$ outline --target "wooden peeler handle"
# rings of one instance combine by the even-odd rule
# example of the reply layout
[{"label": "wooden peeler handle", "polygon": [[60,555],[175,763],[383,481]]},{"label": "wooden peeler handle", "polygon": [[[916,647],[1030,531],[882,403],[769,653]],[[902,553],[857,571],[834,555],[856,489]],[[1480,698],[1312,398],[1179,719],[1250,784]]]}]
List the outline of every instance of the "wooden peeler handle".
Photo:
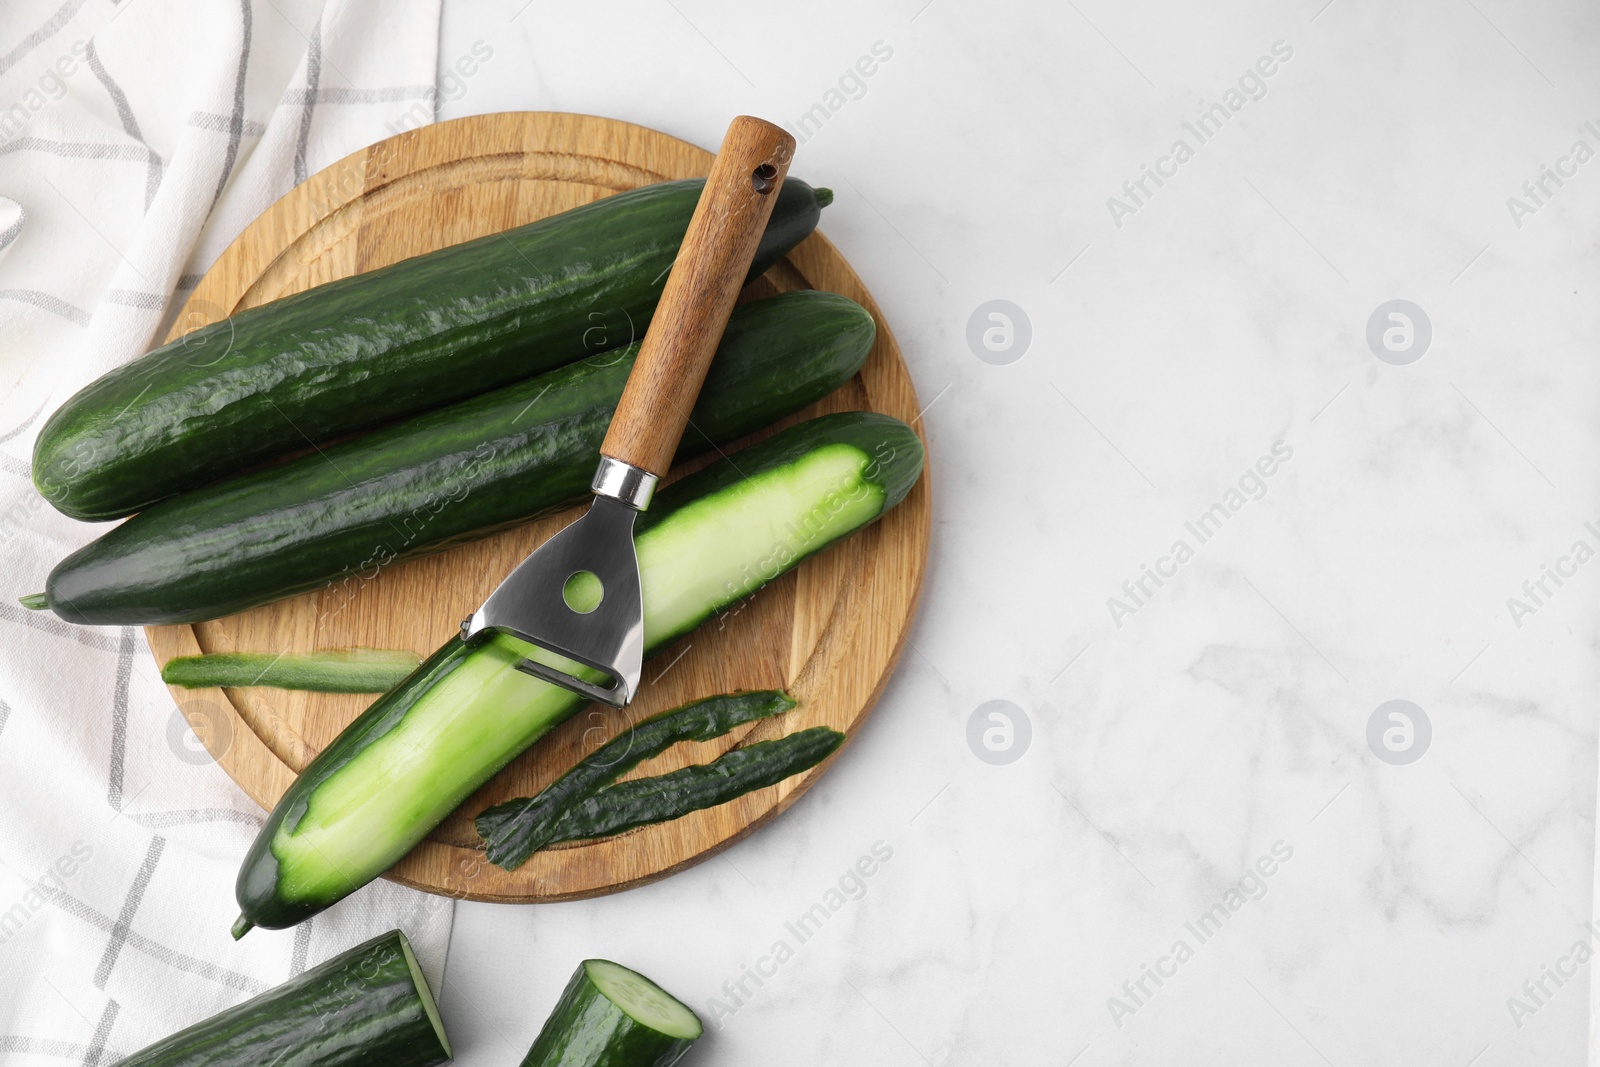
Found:
[{"label": "wooden peeler handle", "polygon": [[604,455],[661,476],[667,472],[793,157],[795,139],[780,127],[756,118],[740,115],[729,125],[600,451]]}]

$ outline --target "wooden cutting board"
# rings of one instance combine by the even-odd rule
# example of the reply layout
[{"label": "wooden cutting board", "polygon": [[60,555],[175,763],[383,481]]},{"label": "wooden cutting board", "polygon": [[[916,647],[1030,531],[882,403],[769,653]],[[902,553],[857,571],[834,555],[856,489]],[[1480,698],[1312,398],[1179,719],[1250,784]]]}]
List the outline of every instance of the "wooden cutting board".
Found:
[{"label": "wooden cutting board", "polygon": [[[707,857],[788,808],[830,764],[714,809],[607,839],[543,851],[510,873],[486,863],[471,818],[492,803],[532,794],[632,722],[694,699],[742,689],[783,687],[799,701],[798,709],[711,743],[682,745],[641,766],[639,776],[710,760],[730,747],[823,724],[853,734],[871,709],[900,653],[922,584],[931,527],[927,472],[904,501],[877,525],[813,558],[764,589],[720,623],[715,620],[646,663],[643,692],[627,710],[586,707],[505,769],[390,872],[389,878],[426,890],[480,901],[535,902],[599,895],[657,879]],[[659,132],[615,120],[559,113],[506,113],[449,121],[402,134],[350,155],[291,191],[244,231],[206,274],[179,316],[171,336],[311,286],[537,219],[640,185],[706,174],[713,154]],[[568,512],[413,562],[379,568],[329,588],[212,622],[147,629],[157,661],[204,651],[303,651],[361,646],[431,653],[529,552],[574,516]],[[173,695],[212,756],[264,809],[273,805],[308,762],[374,698],[252,689],[173,690]],[[745,291],[746,299],[803,287],[844,293],[868,308],[877,320],[878,337],[862,372],[837,393],[781,425],[830,411],[872,409],[915,424],[919,405],[897,345],[862,282],[826,238],[816,233]],[[805,178],[803,153],[794,173]]]}]

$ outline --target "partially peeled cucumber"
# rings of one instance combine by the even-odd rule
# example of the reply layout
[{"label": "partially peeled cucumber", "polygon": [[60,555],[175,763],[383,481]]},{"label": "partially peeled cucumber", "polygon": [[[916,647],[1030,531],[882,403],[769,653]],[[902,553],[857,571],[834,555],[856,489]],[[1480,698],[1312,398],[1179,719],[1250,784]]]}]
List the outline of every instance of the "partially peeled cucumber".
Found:
[{"label": "partially peeled cucumber", "polygon": [[[518,670],[523,659],[539,656],[573,673],[584,669],[502,633],[469,644],[453,637],[402,683],[371,706],[314,759],[278,803],[249,852],[237,882],[241,934],[253,925],[283,929],[321,911],[386,871],[504,765],[583,706],[581,697]],[[923,470],[923,448],[912,428],[891,416],[848,411],[803,422],[663,489],[637,523],[636,546],[641,570],[646,649],[657,650],[816,552],[873,522],[902,499]]]}]

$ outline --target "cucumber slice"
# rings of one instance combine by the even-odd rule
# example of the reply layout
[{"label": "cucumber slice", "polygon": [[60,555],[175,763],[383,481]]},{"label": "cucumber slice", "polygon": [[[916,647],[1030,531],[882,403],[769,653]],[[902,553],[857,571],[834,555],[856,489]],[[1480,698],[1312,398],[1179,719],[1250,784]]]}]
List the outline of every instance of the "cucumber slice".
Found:
[{"label": "cucumber slice", "polygon": [[[453,637],[399,687],[378,700],[313,761],[279,801],[248,854],[236,887],[245,921],[268,928],[289,927],[343,898],[389,868],[505,764],[583,705],[579,696],[518,671],[522,659],[540,656],[570,672],[583,669],[504,634],[468,645]],[[635,541],[641,569],[646,648],[657,649],[833,541],[872,522],[907,493],[922,469],[923,449],[913,430],[893,417],[851,411],[810,420],[664,489],[639,522]]]},{"label": "cucumber slice", "polygon": [[704,1031],[694,1012],[645,976],[608,960],[590,959],[580,964],[520,1067],[669,1067],[681,1058]]},{"label": "cucumber slice", "polygon": [[361,649],[305,653],[215,653],[172,658],[161,671],[163,682],[185,688],[228,687],[260,687],[340,693],[385,693],[417,668],[420,658],[410,651]]},{"label": "cucumber slice", "polygon": [[293,1067],[327,1067],[335,1065],[383,1064],[387,1067],[432,1067],[448,1062],[453,1054],[433,997],[406,936],[397,929],[335,956],[277,987],[150,1046],[119,1062],[119,1067]]},{"label": "cucumber slice", "polygon": [[715,696],[674,709],[640,722],[588,756],[536,796],[513,799],[483,811],[474,822],[487,844],[486,855],[489,861],[508,870],[516,869],[535,851],[553,840],[552,835],[567,811],[597,793],[642,762],[685,740],[707,741],[724,735],[738,726],[790,710],[796,703],[782,692],[768,690]]}]

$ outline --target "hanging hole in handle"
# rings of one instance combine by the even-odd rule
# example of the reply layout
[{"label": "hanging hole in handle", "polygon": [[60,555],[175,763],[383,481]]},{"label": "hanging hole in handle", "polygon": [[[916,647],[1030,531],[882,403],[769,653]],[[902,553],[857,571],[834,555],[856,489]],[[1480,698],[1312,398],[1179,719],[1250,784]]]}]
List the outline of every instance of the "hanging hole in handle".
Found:
[{"label": "hanging hole in handle", "polygon": [[753,189],[759,194],[765,195],[775,188],[778,171],[772,163],[763,163],[754,169],[751,176]]}]

